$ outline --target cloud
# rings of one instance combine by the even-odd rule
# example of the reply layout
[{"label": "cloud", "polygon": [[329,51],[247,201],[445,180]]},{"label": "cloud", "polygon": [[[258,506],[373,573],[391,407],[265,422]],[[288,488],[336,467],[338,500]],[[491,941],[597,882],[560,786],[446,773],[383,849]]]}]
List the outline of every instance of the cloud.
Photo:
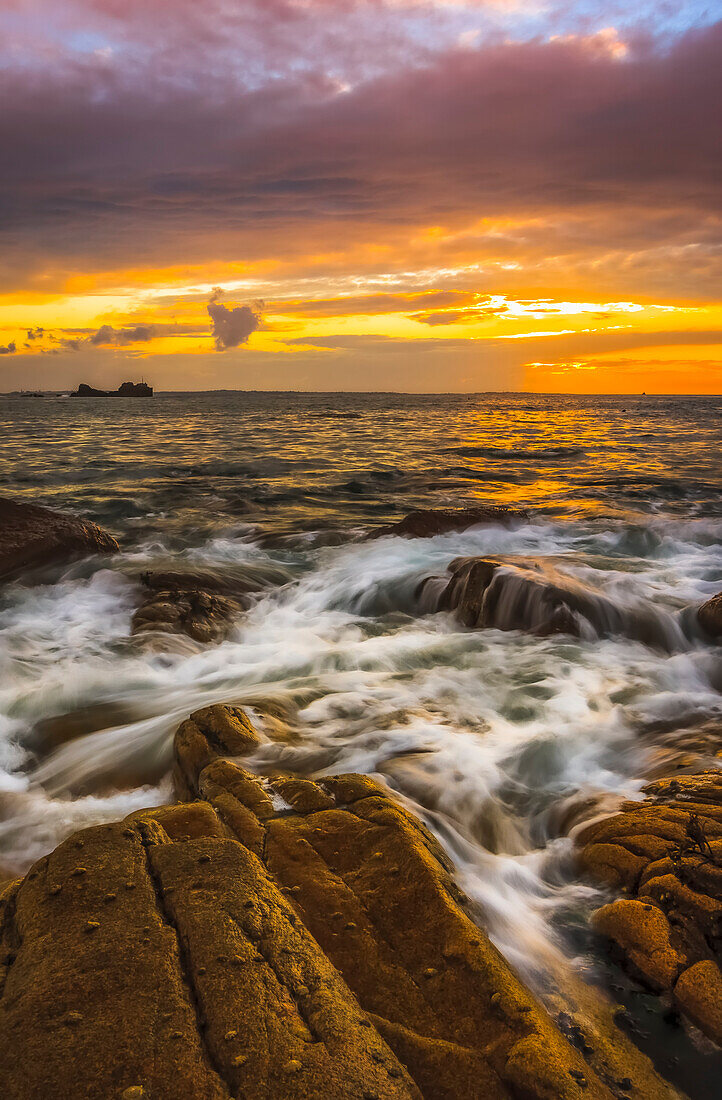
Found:
[{"label": "cloud", "polygon": [[8,355],[15,354],[16,350],[16,343],[13,341],[6,345],[0,346],[0,355]]},{"label": "cloud", "polygon": [[218,301],[223,292],[217,287],[208,303],[207,309],[212,322],[212,332],[215,342],[216,350],[220,351],[246,344],[251,334],[259,328],[261,317],[248,305],[226,307]]},{"label": "cloud", "polygon": [[154,326],[144,325],[122,329],[114,329],[111,325],[105,324],[89,337],[88,341],[91,345],[98,346],[115,344],[116,345],[125,345],[130,343],[151,341],[154,335]]},{"label": "cloud", "polygon": [[409,319],[431,326],[435,326],[462,323],[476,323],[486,318],[497,317],[509,312],[509,306],[502,303],[497,305],[489,305],[463,309],[459,310],[451,309],[427,313],[414,313],[409,315]]},{"label": "cloud", "polygon": [[[606,252],[620,247],[637,265],[647,248],[684,247],[686,270],[700,270],[709,286],[719,275],[718,233],[722,86],[722,23],[658,42],[636,36],[622,60],[593,36],[501,42],[490,38],[473,50],[449,47],[408,58],[398,50],[397,62],[339,95],[325,73],[346,50],[334,37],[322,65],[299,66],[247,85],[239,83],[237,63],[205,64],[219,43],[209,43],[189,5],[182,6],[188,40],[184,80],[162,80],[153,67],[108,70],[90,58],[55,60],[42,69],[10,66],[0,78],[0,141],[14,152],[0,185],[0,241],[10,284],[24,267],[64,270],[222,260],[299,259],[319,249],[339,253],[396,235],[409,242],[417,225],[469,226],[483,219],[534,216],[573,222],[568,246]],[[532,242],[558,258],[556,225],[546,228],[539,221]],[[266,23],[269,41],[294,30],[292,5],[284,6],[284,18]],[[514,249],[513,231],[495,235],[498,248]],[[197,68],[190,59],[191,25],[197,37]],[[200,64],[212,77],[212,89],[201,84]],[[649,272],[667,270],[650,259]]]},{"label": "cloud", "polygon": [[154,337],[154,327],[149,325],[140,325],[130,329],[125,330],[123,334],[128,342],[148,342]]},{"label": "cloud", "polygon": [[413,293],[393,292],[357,295],[345,295],[334,298],[300,299],[278,299],[271,302],[274,314],[324,317],[358,315],[380,315],[392,313],[401,313],[411,308],[430,307],[462,306],[473,303],[477,297],[473,292],[452,290],[444,291],[424,290]]},{"label": "cloud", "polygon": [[107,324],[104,325],[96,332],[88,338],[90,344],[95,345],[103,345],[113,343],[115,334],[113,328]]}]

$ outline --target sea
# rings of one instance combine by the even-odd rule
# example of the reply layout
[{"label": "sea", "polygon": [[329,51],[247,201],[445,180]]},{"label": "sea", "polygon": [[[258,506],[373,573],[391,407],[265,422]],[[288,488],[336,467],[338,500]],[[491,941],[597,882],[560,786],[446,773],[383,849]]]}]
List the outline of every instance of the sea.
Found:
[{"label": "sea", "polygon": [[[353,771],[375,776],[424,819],[447,849],[479,921],[516,968],[540,989],[564,966],[608,988],[629,1007],[647,1046],[668,1076],[680,1076],[690,1095],[705,1096],[721,1070],[700,1070],[700,1039],[679,1025],[672,1034],[657,1001],[611,967],[586,929],[588,913],[605,897],[574,870],[572,825],[625,799],[636,799],[666,751],[655,734],[722,719],[722,651],[685,628],[693,609],[722,588],[722,397],[554,396],[500,393],[437,395],[232,392],[158,393],[151,399],[0,396],[0,494],[81,514],[117,536],[121,554],[61,565],[0,590],[0,872],[19,875],[72,831],[169,800],[173,731],[191,711],[214,702],[245,704],[267,719],[265,741],[248,765],[260,774],[278,771],[307,776]],[[653,608],[661,635],[645,643],[615,634],[537,637],[523,631],[465,630],[448,612],[426,612],[415,597],[423,577],[444,574],[453,558],[473,555],[545,562],[623,610]],[[168,651],[141,646],[131,635],[131,617],[141,598],[140,573],[157,568],[245,570],[274,580],[220,645],[185,644]],[[363,539],[364,533],[418,508],[454,508],[502,504],[527,511],[527,520],[418,539]],[[689,1083],[690,1044],[696,1044],[697,1085]]]}]

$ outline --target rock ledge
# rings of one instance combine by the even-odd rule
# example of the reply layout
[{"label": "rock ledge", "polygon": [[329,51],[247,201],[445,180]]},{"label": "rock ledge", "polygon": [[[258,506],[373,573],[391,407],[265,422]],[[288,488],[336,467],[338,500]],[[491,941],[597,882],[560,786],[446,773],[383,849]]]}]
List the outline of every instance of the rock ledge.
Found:
[{"label": "rock ledge", "polygon": [[0,975],[0,1095],[10,1100],[66,1096],[78,1100],[296,1100],[608,1100],[618,1097],[670,1100],[675,1094],[630,1047],[628,1076],[623,1036],[618,1039],[625,1072],[574,1048],[465,911],[467,902],[452,881],[448,861],[433,837],[377,783],[362,775],[339,775],[314,781],[281,776],[261,780],[237,761],[258,746],[260,736],[241,709],[212,705],[184,722],[176,733],[176,783],[181,796],[194,801],[135,813],[124,822],[87,829],[69,838],[1,896],[2,947]]}]

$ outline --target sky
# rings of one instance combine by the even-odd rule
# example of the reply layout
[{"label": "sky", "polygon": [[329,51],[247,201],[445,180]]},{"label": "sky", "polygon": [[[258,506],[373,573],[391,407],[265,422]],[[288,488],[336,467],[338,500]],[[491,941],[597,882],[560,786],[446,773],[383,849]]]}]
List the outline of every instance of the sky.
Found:
[{"label": "sky", "polygon": [[159,390],[241,389],[706,393],[722,393],[722,6],[702,0],[624,3],[583,0],[29,0],[4,0],[0,23],[0,389],[67,389],[82,381],[106,387],[143,377]]}]

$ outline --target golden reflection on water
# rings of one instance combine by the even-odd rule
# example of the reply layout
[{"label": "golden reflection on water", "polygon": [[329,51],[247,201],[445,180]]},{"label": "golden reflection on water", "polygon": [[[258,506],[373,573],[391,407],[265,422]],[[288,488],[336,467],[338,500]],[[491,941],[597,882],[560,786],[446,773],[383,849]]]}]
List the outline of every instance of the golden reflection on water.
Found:
[{"label": "golden reflection on water", "polygon": [[73,507],[115,527],[201,529],[240,522],[282,529],[381,522],[413,508],[487,501],[570,516],[629,516],[656,510],[703,513],[718,506],[720,486],[720,398],[541,397],[527,394],[435,395],[230,393],[159,395],[150,400],[0,399],[0,477],[5,491]]}]

